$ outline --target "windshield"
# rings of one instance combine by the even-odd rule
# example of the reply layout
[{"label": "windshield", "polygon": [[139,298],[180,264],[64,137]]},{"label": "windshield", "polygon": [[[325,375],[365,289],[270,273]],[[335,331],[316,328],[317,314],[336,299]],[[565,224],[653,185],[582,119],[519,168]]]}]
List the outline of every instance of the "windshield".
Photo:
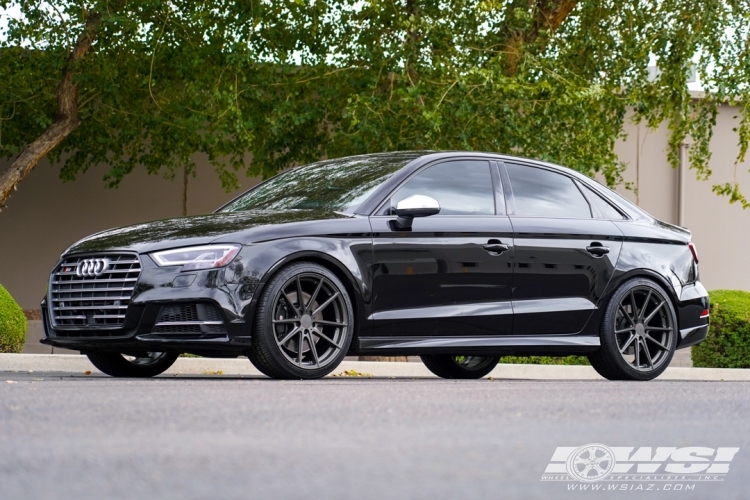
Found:
[{"label": "windshield", "polygon": [[304,166],[293,168],[259,185],[222,208],[219,212],[233,212],[251,210],[322,209],[343,212],[352,211],[366,199],[376,188],[397,171],[414,159],[423,156],[426,152],[398,152],[357,156],[323,161]]}]

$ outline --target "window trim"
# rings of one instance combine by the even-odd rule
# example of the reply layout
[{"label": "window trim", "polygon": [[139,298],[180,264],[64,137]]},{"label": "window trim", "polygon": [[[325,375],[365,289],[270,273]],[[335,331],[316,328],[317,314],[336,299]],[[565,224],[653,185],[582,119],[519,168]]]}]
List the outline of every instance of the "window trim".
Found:
[{"label": "window trim", "polygon": [[[548,171],[570,179],[579,191],[583,198],[589,206],[591,217],[587,218],[575,217],[559,217],[537,216],[531,216],[519,215],[517,212],[512,186],[505,162],[498,161],[506,195],[506,203],[509,207],[508,214],[517,217],[543,219],[557,219],[580,220],[598,220],[596,219],[608,220],[596,216],[594,211],[594,206],[583,191],[579,183],[580,181],[573,176],[561,171],[541,165],[533,165],[520,161],[507,162],[520,166],[528,168],[535,168]],[[596,209],[596,214],[599,214],[598,209]]]},{"label": "window trim", "polygon": [[[437,214],[430,217],[496,217],[499,215],[506,216],[506,214],[498,214],[498,190],[495,185],[497,180],[493,174],[493,168],[492,163],[496,161],[490,158],[484,158],[472,156],[464,157],[439,158],[422,166],[417,169],[404,179],[387,194],[370,214],[369,217],[395,218],[395,215],[388,215],[380,213],[386,204],[396,192],[413,178],[425,170],[439,164],[460,161],[481,161],[487,163],[492,181],[492,190],[495,214],[465,214],[467,215],[453,214],[445,215]],[[502,187],[500,191],[502,195]]]},{"label": "window trim", "polygon": [[620,215],[620,219],[613,219],[605,217],[603,213],[599,209],[595,202],[589,200],[591,206],[596,208],[597,213],[599,213],[599,218],[603,220],[618,221],[627,221],[631,219],[623,213],[623,211],[618,208],[609,201],[603,196],[599,194],[593,189],[585,184],[581,183],[582,185],[581,189],[585,196],[589,197],[593,197],[598,196],[602,201],[608,205]]}]

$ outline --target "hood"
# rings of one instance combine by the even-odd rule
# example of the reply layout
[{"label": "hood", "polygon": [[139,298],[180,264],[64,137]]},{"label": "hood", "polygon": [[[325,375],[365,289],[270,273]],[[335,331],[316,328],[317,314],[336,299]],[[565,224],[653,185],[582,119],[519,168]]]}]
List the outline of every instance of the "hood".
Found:
[{"label": "hood", "polygon": [[[343,218],[349,217],[335,212],[308,210],[286,210],[284,211],[253,211],[222,213],[160,220],[108,230],[84,238],[67,249],[64,254],[70,253],[112,251],[133,251],[144,253],[170,248],[206,244],[219,240],[245,244],[277,237],[294,236],[294,227],[308,222]],[[278,231],[268,226],[278,226]]]}]

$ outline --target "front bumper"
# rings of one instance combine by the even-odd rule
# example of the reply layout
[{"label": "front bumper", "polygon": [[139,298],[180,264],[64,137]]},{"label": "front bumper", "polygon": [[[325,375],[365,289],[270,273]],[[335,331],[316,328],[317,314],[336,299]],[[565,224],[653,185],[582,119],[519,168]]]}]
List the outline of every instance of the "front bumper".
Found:
[{"label": "front bumper", "polygon": [[[251,334],[246,318],[249,314],[249,306],[257,283],[243,274],[242,258],[238,258],[225,268],[181,273],[179,267],[158,267],[148,255],[140,255],[142,270],[136,285],[122,325],[117,327],[108,327],[104,325],[81,325],[71,326],[54,324],[50,313],[48,296],[42,302],[43,321],[45,336],[40,342],[48,345],[85,352],[95,350],[127,353],[149,351],[164,351],[206,353],[233,356],[242,354],[250,346]],[[180,331],[175,321],[170,328],[159,328],[159,324],[165,324],[161,315],[165,308],[172,306],[195,306],[201,308],[211,307],[219,315],[210,322],[219,333],[207,333],[206,328],[193,328],[191,333]]]}]

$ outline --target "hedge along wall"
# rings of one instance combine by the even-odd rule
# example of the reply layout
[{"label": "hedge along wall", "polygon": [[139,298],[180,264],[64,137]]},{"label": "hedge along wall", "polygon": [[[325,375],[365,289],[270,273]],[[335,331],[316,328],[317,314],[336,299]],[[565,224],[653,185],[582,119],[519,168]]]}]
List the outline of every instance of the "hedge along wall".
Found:
[{"label": "hedge along wall", "polygon": [[0,284],[0,353],[20,353],[23,349],[28,325],[23,311],[4,287]]},{"label": "hedge along wall", "polygon": [[710,326],[707,338],[701,343],[692,347],[691,353],[694,367],[750,368],[750,292],[726,290],[709,291],[710,301]]}]

